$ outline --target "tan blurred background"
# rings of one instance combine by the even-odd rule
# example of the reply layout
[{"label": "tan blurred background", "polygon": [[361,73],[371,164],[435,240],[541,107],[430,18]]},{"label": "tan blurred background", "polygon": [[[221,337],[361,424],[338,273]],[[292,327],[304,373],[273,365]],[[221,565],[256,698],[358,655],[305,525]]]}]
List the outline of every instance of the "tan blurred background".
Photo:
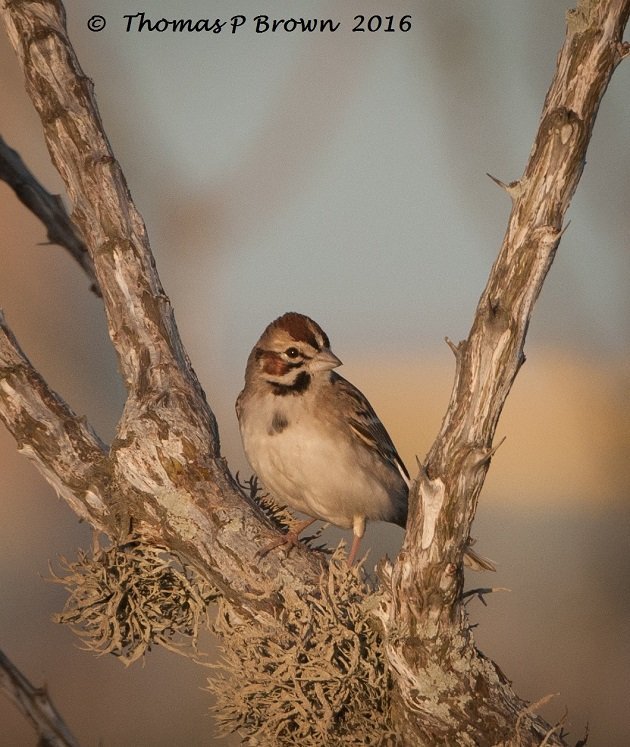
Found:
[{"label": "tan blurred background", "polygon": [[[508,182],[521,175],[564,33],[565,3],[552,0],[505,3],[498,0],[340,4],[331,2],[147,2],[143,8],[150,17],[229,18],[232,14],[339,18],[344,28],[333,35],[263,34],[126,34],[122,16],[140,9],[116,0],[66,1],[72,39],[86,73],[93,78],[105,126],[150,233],[163,283],[175,306],[179,328],[220,423],[224,453],[236,470],[245,468],[233,410],[249,349],[267,322],[290,308],[311,315],[327,330],[347,376],[369,396],[410,467],[426,453],[439,427],[452,383],[453,359],[442,338],[463,339],[504,231],[510,202],[485,175],[486,171]],[[554,721],[568,709],[566,726],[574,743],[590,722],[590,747],[630,745],[629,445],[630,115],[630,66],[617,70],[601,109],[582,182],[568,216],[571,222],[531,324],[524,365],[497,431],[507,439],[493,461],[474,529],[480,551],[498,562],[498,573],[469,577],[469,586],[496,585],[512,590],[469,605],[480,648],[499,663],[521,695],[531,700],[558,693],[543,713]],[[82,744],[110,747],[214,745],[204,670],[158,650],[127,671],[111,657],[98,659],[80,651],[71,633],[50,622],[65,600],[63,590],[44,581],[48,560],[89,546],[90,536],[0,429],[0,646],[35,684],[45,683]],[[44,230],[0,183],[0,304],[27,354],[53,386],[109,440],[124,398],[99,304],[73,261],[57,247],[41,247]],[[0,132],[51,191],[62,192],[5,36],[0,39]],[[352,18],[358,12],[413,16],[407,33],[351,34]],[[0,698],[0,746],[36,745],[36,736],[7,700]],[[387,525],[374,525],[367,535],[373,558],[397,552],[401,532]],[[99,34],[87,31],[86,20],[95,12],[107,16],[108,26]]]}]

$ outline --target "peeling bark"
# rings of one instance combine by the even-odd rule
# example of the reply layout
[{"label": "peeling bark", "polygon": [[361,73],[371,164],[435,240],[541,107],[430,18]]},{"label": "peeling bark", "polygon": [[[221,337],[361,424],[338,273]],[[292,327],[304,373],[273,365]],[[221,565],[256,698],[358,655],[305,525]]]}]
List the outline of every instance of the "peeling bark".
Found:
[{"label": "peeling bark", "polygon": [[[453,347],[456,357],[455,379],[445,419],[415,486],[404,545],[387,581],[392,597],[384,625],[394,631],[405,625],[418,644],[410,647],[408,639],[392,640],[388,654],[396,664],[396,682],[402,707],[417,733],[426,733],[427,744],[438,734],[437,727],[425,727],[435,713],[438,702],[448,715],[439,720],[446,743],[496,744],[515,738],[515,720],[520,710],[518,737],[521,744],[539,744],[550,728],[526,713],[495,666],[475,650],[462,607],[462,554],[468,542],[480,492],[493,454],[492,444],[500,413],[524,358],[524,345],[530,317],[562,235],[564,216],[580,179],[599,104],[617,64],[628,54],[628,46],[621,42],[630,11],[629,0],[582,1],[568,16],[567,36],[558,58],[557,70],[547,94],[536,139],[522,178],[506,187],[513,204],[503,244],[479,302],[468,339]],[[427,690],[426,675],[433,668],[438,674]],[[562,744],[560,737],[551,733],[546,744]],[[464,738],[461,724],[469,725]]]},{"label": "peeling bark", "polygon": [[[161,286],[143,222],[131,198],[122,171],[111,150],[94,100],[92,82],[83,74],[66,33],[65,12],[60,1],[7,2],[3,11],[7,32],[24,68],[26,88],[41,119],[51,157],[65,183],[72,206],[72,219],[88,244],[104,303],[110,335],[129,395],[113,443],[98,463],[109,488],[99,518],[94,516],[85,492],[68,490],[44,459],[36,465],[76,512],[115,539],[127,535],[130,520],[147,539],[162,539],[184,555],[245,614],[273,613],[284,583],[297,588],[317,581],[321,562],[306,551],[295,552],[286,562],[273,553],[261,561],[255,553],[273,540],[273,529],[261,511],[239,490],[220,454],[217,424],[181,342],[170,303]],[[20,429],[15,419],[20,408],[11,391],[3,391],[1,416],[13,434]],[[11,364],[13,352],[8,336],[4,338],[0,354],[1,375]],[[44,430],[55,436],[58,414],[40,410]],[[65,412],[71,412],[58,395],[46,390],[44,401],[60,403]],[[26,360],[23,369],[25,384],[38,378]]]}]

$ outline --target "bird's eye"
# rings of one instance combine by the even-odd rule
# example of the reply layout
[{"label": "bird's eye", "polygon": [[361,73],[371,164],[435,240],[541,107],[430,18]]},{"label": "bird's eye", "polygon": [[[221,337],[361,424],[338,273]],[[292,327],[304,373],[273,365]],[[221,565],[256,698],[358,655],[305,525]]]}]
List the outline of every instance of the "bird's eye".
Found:
[{"label": "bird's eye", "polygon": [[293,359],[298,358],[300,354],[299,350],[295,347],[289,347],[285,352],[286,356],[289,358]]}]

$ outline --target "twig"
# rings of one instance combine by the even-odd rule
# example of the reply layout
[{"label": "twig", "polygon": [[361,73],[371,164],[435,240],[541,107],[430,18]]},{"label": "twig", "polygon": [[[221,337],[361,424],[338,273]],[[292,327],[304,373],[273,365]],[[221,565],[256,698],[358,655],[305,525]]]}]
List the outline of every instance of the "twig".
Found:
[{"label": "twig", "polygon": [[74,736],[53,704],[45,688],[35,688],[26,678],[12,663],[0,649],[0,687],[22,713],[34,726],[40,738],[39,743],[42,747],[79,747],[79,743]]},{"label": "twig", "polygon": [[[516,743],[517,747],[522,746],[521,731],[521,725],[524,718],[535,714],[538,710],[549,702],[554,698],[557,697],[557,693],[552,693],[544,696],[537,701],[522,709],[518,716],[515,727],[516,739]],[[545,733],[544,738],[547,742],[549,737],[557,730],[557,724]]]},{"label": "twig", "polygon": [[467,599],[467,601],[463,604],[468,604],[472,598],[476,597],[481,601],[484,606],[487,606],[484,596],[487,594],[498,592],[507,592],[512,591],[508,588],[504,587],[482,587],[480,588],[470,589],[463,593],[461,597],[462,600]]},{"label": "twig", "polygon": [[93,263],[86,247],[73,225],[60,196],[49,193],[38,181],[26,166],[18,153],[7,145],[0,135],[0,179],[6,182],[14,191],[19,200],[38,217],[45,227],[50,244],[56,244],[67,249],[85,272],[91,283],[90,288],[97,296],[101,296],[95,274]]}]

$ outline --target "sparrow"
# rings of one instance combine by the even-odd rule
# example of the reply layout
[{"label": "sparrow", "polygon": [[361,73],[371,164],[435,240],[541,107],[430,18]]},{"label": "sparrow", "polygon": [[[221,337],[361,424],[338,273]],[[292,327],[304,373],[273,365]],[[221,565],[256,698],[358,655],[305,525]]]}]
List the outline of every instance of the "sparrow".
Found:
[{"label": "sparrow", "polygon": [[276,500],[310,517],[262,552],[282,544],[297,544],[299,533],[318,519],[353,531],[353,539],[347,565],[354,563],[368,521],[385,521],[406,527],[410,477],[388,433],[366,397],[352,384],[335,371],[343,363],[331,350],[328,336],[318,324],[307,316],[289,311],[269,324],[248,356],[244,387],[236,401],[236,411],[245,454],[257,477]]}]

